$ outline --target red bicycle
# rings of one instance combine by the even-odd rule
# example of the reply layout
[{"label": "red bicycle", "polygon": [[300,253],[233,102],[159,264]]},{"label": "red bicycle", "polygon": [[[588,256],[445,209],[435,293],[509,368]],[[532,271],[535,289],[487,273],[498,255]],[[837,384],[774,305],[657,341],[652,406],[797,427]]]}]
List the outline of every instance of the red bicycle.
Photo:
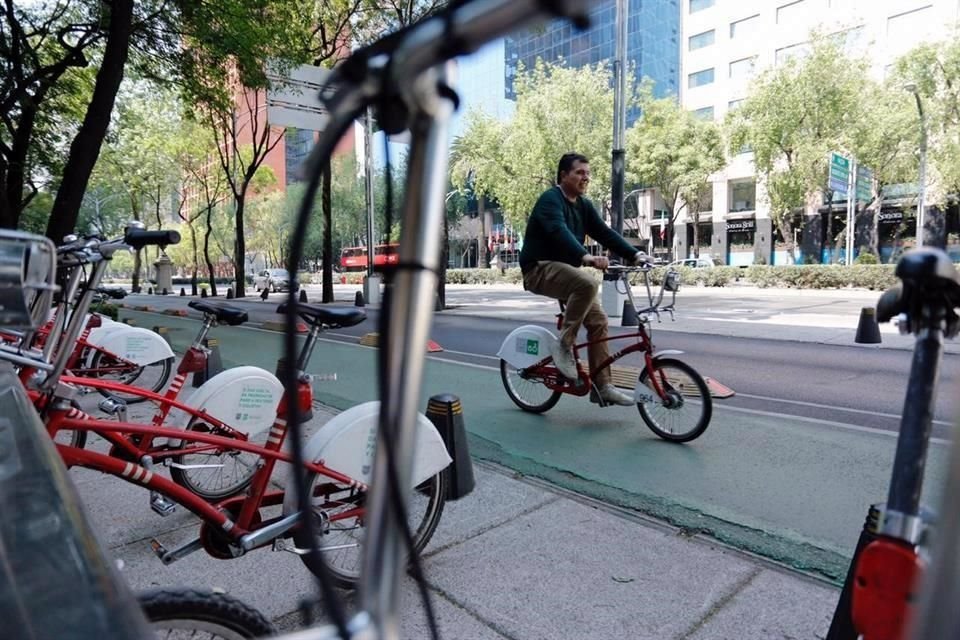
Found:
[{"label": "red bicycle", "polygon": [[[589,371],[578,358],[578,378],[574,381],[567,380],[557,369],[550,354],[558,338],[541,326],[527,325],[518,328],[509,334],[498,352],[502,382],[509,398],[524,411],[541,414],[555,406],[563,394],[584,396],[590,393],[599,370],[606,369],[630,354],[639,353],[643,359],[632,394],[643,422],[658,436],[672,442],[689,442],[703,434],[709,425],[712,415],[712,400],[706,381],[691,365],[669,356],[683,353],[676,350],[655,350],[650,335],[650,317],[666,313],[673,319],[676,294],[679,289],[679,273],[671,269],[666,270],[658,295],[654,298],[650,282],[651,265],[636,266],[610,266],[608,272],[615,273],[638,317],[636,332],[608,337],[603,341],[635,340],[603,361],[597,371]],[[629,278],[630,273],[643,274],[649,304],[641,310],[637,307]],[[590,341],[575,344],[574,354],[589,347]],[[557,314],[557,330],[562,328],[564,307],[561,301],[561,313]],[[672,301],[667,305],[661,305],[666,291],[672,292]]]}]

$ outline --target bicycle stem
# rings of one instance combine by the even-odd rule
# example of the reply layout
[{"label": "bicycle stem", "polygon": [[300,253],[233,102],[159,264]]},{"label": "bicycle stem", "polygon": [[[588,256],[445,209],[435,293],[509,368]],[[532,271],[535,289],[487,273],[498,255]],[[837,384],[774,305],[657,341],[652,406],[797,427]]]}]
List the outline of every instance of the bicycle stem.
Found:
[{"label": "bicycle stem", "polygon": [[945,311],[939,307],[924,307],[922,320],[923,326],[918,333],[913,355],[885,512],[880,533],[915,545],[919,540],[923,524],[919,515],[920,501],[929,440],[932,428],[934,400],[938,383],[944,336]]}]

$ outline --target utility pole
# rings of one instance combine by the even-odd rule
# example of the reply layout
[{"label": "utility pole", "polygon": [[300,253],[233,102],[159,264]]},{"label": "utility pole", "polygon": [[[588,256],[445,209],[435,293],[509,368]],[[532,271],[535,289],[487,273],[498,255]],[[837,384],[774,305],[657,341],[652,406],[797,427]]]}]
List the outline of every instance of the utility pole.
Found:
[{"label": "utility pole", "polygon": [[[615,232],[623,234],[624,212],[625,160],[624,137],[626,114],[626,54],[628,0],[616,0],[616,55],[614,63],[614,102],[611,195],[611,221]],[[605,273],[602,284],[601,295],[602,308],[609,317],[621,317],[624,296],[618,292],[615,280],[609,280]]]},{"label": "utility pole", "polygon": [[365,302],[374,305],[378,305],[380,301],[380,276],[374,273],[375,240],[374,215],[373,163],[371,138],[372,134],[372,120],[371,109],[368,107],[365,113],[364,122],[365,202],[367,217],[367,274],[364,279],[363,292]]}]

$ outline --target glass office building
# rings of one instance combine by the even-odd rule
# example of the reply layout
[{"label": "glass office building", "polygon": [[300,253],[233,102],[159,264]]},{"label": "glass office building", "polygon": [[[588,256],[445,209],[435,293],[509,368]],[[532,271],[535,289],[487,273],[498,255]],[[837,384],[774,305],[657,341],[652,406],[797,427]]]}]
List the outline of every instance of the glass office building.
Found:
[{"label": "glass office building", "polygon": [[[513,82],[520,62],[526,70],[532,68],[539,57],[548,62],[554,62],[562,58],[571,68],[611,60],[615,57],[616,33],[616,0],[596,0],[590,15],[591,27],[584,31],[578,31],[567,21],[556,20],[543,28],[536,28],[514,34],[505,40],[505,90],[507,98],[514,99]],[[643,77],[650,77],[655,83],[655,96],[678,95],[680,7],[677,0],[628,0],[627,62],[635,71],[636,81]],[[640,114],[635,107],[627,112],[627,124],[629,127]]]}]

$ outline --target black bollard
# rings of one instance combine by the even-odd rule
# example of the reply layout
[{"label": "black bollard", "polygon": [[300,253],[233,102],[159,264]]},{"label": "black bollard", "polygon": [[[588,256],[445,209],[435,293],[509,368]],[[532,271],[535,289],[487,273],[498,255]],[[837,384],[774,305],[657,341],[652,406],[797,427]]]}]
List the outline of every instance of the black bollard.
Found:
[{"label": "black bollard", "polygon": [[304,289],[300,289],[299,296],[299,302],[302,303],[306,303],[308,302],[307,295]]},{"label": "black bollard", "polygon": [[150,287],[148,289],[148,295],[153,295],[153,289],[154,288]]},{"label": "black bollard", "polygon": [[471,459],[469,453],[461,403],[457,396],[450,394],[441,394],[429,398],[426,415],[438,430],[453,461],[450,466],[450,475],[446,499],[456,500],[469,494],[475,488],[475,481]]},{"label": "black bollard", "polygon": [[876,315],[876,309],[873,307],[863,307],[860,316],[858,326],[855,337],[855,342],[863,344],[878,344],[882,342],[880,331]]},{"label": "black bollard", "polygon": [[226,295],[227,300],[228,299],[233,299],[234,297],[233,289],[228,287]]},{"label": "black bollard", "polygon": [[624,300],[623,305],[621,319],[621,327],[630,327],[639,326],[639,319],[635,309],[629,300]]},{"label": "black bollard", "polygon": [[268,297],[269,293],[267,288],[265,288],[261,291],[260,296],[261,300],[262,300],[266,301]]},{"label": "black bollard", "polygon": [[200,294],[201,298],[205,298],[208,296],[207,291],[207,290],[205,287],[200,289]]},{"label": "black bollard", "polygon": [[181,287],[180,296],[184,296],[186,295],[185,290],[185,288]]},{"label": "black bollard", "polygon": [[168,292],[166,288],[164,288],[162,290],[162,294],[160,294],[164,296],[168,295]]},{"label": "black bollard", "polygon": [[363,294],[361,291],[357,291],[355,295],[355,306],[361,307],[365,306],[365,303]]}]

